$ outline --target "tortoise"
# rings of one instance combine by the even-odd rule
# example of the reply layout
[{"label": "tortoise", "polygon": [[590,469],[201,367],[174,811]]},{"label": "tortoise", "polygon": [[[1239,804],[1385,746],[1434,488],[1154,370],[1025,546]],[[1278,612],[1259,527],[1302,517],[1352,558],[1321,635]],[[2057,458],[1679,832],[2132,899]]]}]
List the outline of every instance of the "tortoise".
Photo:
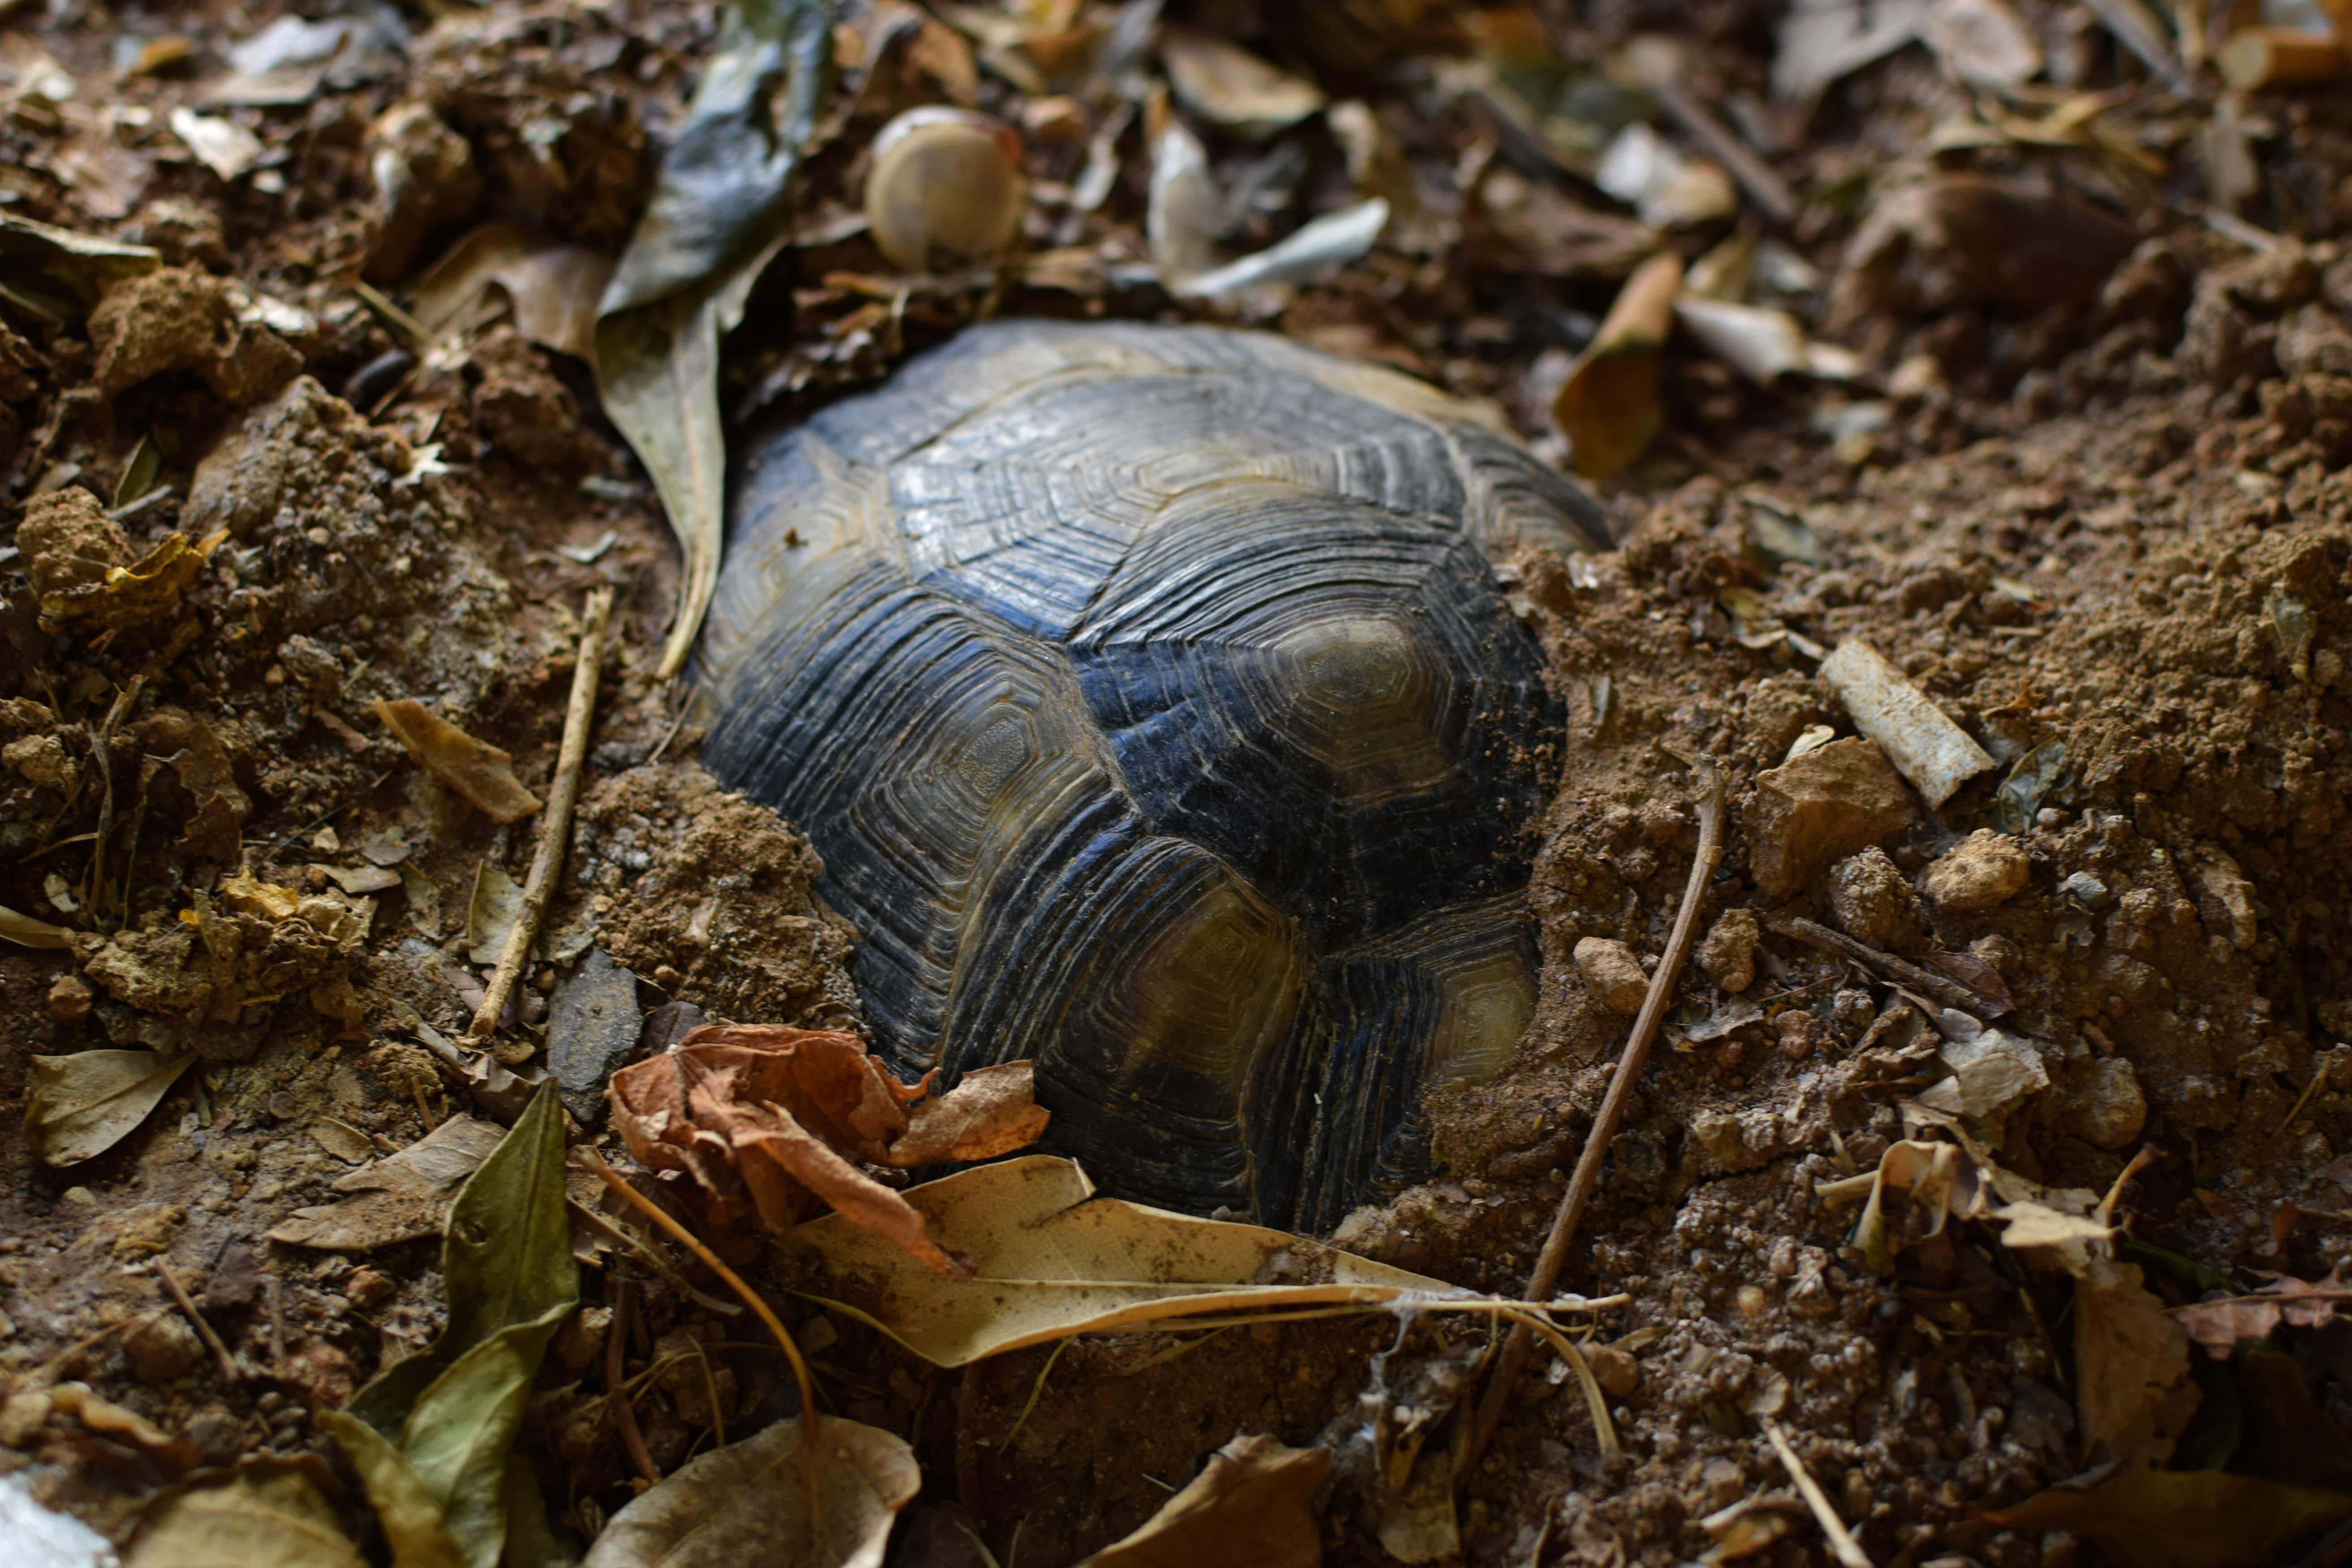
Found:
[{"label": "tortoise", "polygon": [[696,660],[709,768],[806,833],[824,862],[824,895],[861,933],[852,963],[879,1052],[908,1073],[1033,1058],[1051,1149],[1078,1157],[1107,1190],[1177,1209],[1318,1229],[1429,1169],[1426,1086],[1489,1077],[1511,1053],[1536,1000],[1525,851],[1559,759],[1564,720],[1535,638],[1496,590],[1497,553],[1522,542],[1571,552],[1606,544],[1600,509],[1574,484],[1424,384],[1263,333],[1200,326],[1010,321],[978,326],[911,360],[885,385],[748,441],[732,477],[726,564]]}]

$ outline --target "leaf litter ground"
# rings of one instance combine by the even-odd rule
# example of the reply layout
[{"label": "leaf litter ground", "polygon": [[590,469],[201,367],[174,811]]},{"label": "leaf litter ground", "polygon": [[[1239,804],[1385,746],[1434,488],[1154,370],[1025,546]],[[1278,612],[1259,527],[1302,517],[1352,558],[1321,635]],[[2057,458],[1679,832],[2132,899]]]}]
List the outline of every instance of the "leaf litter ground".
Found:
[{"label": "leaf litter ground", "polygon": [[[940,338],[979,309],[1156,315],[1229,257],[1243,278],[1283,277],[1316,220],[1390,205],[1381,241],[1328,282],[1249,287],[1212,307],[1488,400],[1525,437],[1607,479],[1624,548],[1592,563],[1506,563],[1578,719],[1533,893],[1548,960],[1531,1033],[1499,1082],[1433,1107],[1444,1170],[1336,1239],[1397,1270],[1513,1296],[1525,1279],[1624,1033],[1622,949],[1634,973],[1662,948],[1695,836],[1688,759],[1711,756],[1735,800],[1729,855],[1562,1289],[1626,1298],[1585,1342],[1629,1462],[1608,1471],[1580,1381],[1543,1357],[1512,1392],[1496,1444],[1459,1489],[1443,1474],[1487,1323],[1386,1315],[1093,1336],[992,1355],[960,1374],[894,1348],[716,1234],[771,1290],[851,1420],[905,1444],[920,1467],[907,1541],[1069,1563],[1121,1540],[1135,1561],[1171,1497],[1214,1516],[1254,1438],[1335,1458],[1318,1546],[1337,1562],[1816,1559],[1826,1552],[1769,1441],[1773,1425],[1875,1562],[1961,1552],[1997,1566],[2263,1561],[2343,1518],[2352,1469],[2334,1281],[2349,1249],[2346,682],[2352,268],[2334,249],[2347,172],[2338,89],[2270,73],[2313,68],[2277,29],[2210,38],[2167,8],[1676,7],[1610,16],[1552,51],[1533,12],[1484,7],[1403,40],[1360,26],[1364,6],[1304,5],[1292,35],[1212,6],[1155,42],[1129,10],[860,7],[835,35],[841,89],[818,113],[789,251],[745,300],[716,399],[721,417],[808,405]],[[18,554],[7,591],[0,1443],[19,1483],[124,1539],[369,1530],[359,1472],[333,1468],[331,1414],[454,1331],[440,1233],[459,1189],[551,1071],[583,1122],[614,1068],[696,1016],[835,1028],[857,1022],[849,942],[810,891],[814,860],[788,827],[728,800],[691,769],[692,732],[655,676],[681,590],[657,489],[599,414],[579,349],[712,48],[708,18],[682,8],[499,5],[406,35],[392,20],[9,15],[1,34],[0,449]],[[655,1475],[773,1432],[792,1407],[777,1352],[716,1280],[583,1177],[565,1184],[583,1307],[499,1386],[550,1539],[585,1542]],[[1010,274],[900,279],[859,231],[862,148],[897,111],[932,101],[990,109],[1020,127],[1033,206]],[[601,583],[621,591],[586,795],[565,879],[491,1058],[462,1042],[488,967],[467,941],[476,889],[521,882],[563,714],[578,605]],[[1930,811],[1916,801],[1873,838],[1821,808],[1944,792],[1902,765],[1921,692],[1990,762]],[[1604,371],[1641,451],[1574,450],[1580,388]],[[1662,248],[1683,292],[1615,318],[1621,279]],[[643,987],[609,1016],[571,992],[593,950]],[[399,1158],[459,1111],[481,1119],[469,1160]],[[269,1457],[226,1488],[168,1490],[197,1466]],[[1836,677],[1864,644],[1892,671],[1862,689]]]}]

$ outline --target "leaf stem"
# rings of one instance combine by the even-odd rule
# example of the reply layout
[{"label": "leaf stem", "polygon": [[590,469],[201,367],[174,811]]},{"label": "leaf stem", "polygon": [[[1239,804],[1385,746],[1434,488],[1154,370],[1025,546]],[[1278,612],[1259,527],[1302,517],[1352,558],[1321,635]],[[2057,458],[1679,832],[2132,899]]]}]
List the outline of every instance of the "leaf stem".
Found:
[{"label": "leaf stem", "polygon": [[803,1468],[807,1480],[810,1526],[814,1532],[820,1514],[816,1456],[818,1414],[813,1373],[788,1330],[763,1299],[690,1231],[610,1168],[592,1147],[582,1146],[579,1151],[589,1170],[692,1253],[723,1280],[763,1322],[784,1352],[793,1371],[801,1398],[802,1442],[809,1448],[810,1459]]}]

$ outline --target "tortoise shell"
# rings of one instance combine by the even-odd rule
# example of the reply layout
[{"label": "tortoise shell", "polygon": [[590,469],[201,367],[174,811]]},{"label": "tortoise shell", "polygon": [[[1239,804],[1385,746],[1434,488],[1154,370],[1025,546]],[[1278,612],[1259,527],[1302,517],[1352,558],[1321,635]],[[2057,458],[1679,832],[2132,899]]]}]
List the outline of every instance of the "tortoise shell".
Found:
[{"label": "tortoise shell", "polygon": [[749,443],[734,481],[727,562],[698,657],[712,771],[799,826],[824,858],[825,895],[862,934],[853,964],[878,1047],[908,1072],[1034,1058],[1052,1147],[1079,1157],[1107,1189],[1196,1213],[1228,1208],[1276,1224],[1319,1227],[1426,1169],[1425,1085],[1487,1077],[1507,1059],[1534,1007],[1533,957],[1523,900],[1528,827],[1546,794],[1564,719],[1535,640],[1491,585],[1493,552],[1518,541],[1574,552],[1606,541],[1599,510],[1577,487],[1422,383],[1262,334],[1201,327],[1012,321],[979,327],[907,364],[887,385]]}]

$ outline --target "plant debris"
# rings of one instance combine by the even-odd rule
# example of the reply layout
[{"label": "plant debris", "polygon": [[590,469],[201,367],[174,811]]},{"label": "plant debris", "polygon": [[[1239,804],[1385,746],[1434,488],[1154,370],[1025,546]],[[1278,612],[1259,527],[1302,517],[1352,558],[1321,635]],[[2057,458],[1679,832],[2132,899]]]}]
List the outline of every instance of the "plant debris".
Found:
[{"label": "plant debris", "polygon": [[776,1424],[749,1439],[702,1455],[617,1513],[585,1560],[588,1568],[881,1568],[892,1525],[920,1488],[920,1472],[906,1442],[887,1432],[839,1417],[819,1416],[812,1442],[798,1419]]},{"label": "plant debris", "polygon": [[712,1226],[754,1215],[771,1231],[782,1235],[823,1202],[945,1276],[969,1278],[971,1264],[927,1236],[924,1219],[901,1195],[857,1169],[856,1161],[887,1166],[992,1158],[1035,1141],[1048,1118],[1034,1102],[1028,1062],[971,1072],[955,1089],[928,1100],[929,1079],[909,1086],[891,1078],[856,1036],[772,1026],[705,1026],[688,1033],[666,1053],[617,1072],[610,1084],[614,1122],[634,1156],[652,1168],[688,1172],[706,1194]]}]

